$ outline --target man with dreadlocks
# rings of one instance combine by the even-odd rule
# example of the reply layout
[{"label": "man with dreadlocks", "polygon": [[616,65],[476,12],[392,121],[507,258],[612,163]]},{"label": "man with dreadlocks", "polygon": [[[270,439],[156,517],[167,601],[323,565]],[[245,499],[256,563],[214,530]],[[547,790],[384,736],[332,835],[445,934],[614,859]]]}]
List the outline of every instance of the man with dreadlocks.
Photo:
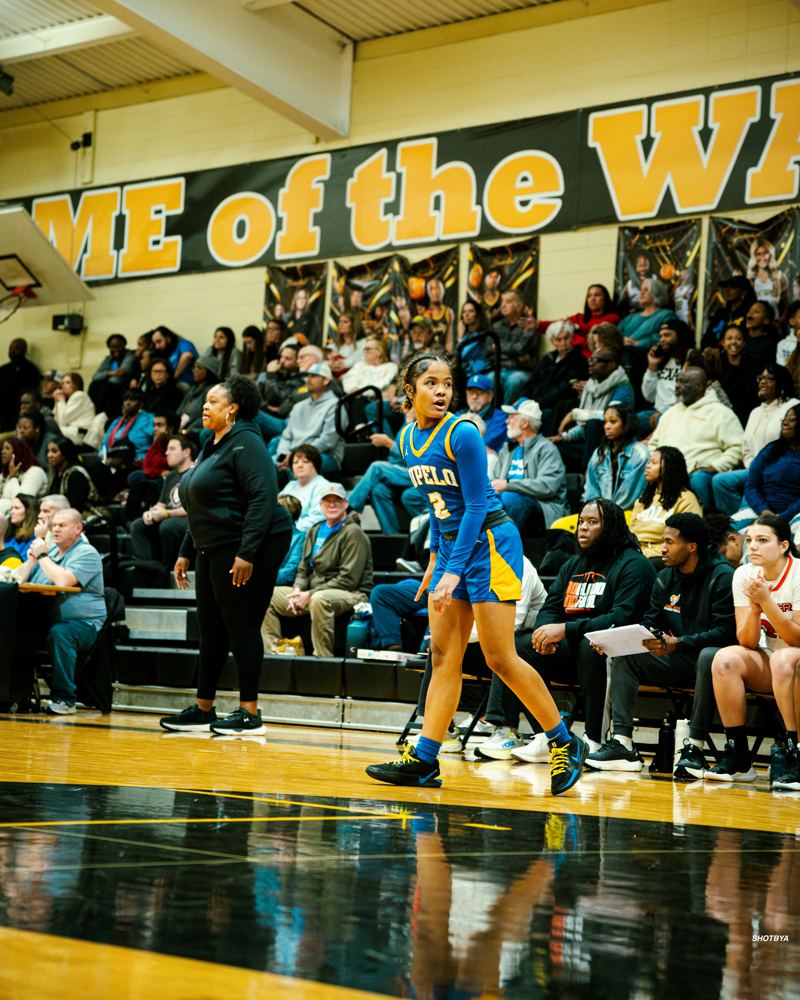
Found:
[{"label": "man with dreadlocks", "polygon": [[587,632],[638,623],[648,607],[655,574],[652,564],[642,554],[637,542],[628,529],[624,511],[610,500],[598,497],[587,501],[580,512],[577,533],[578,553],[563,565],[537,618],[537,627],[532,635],[521,635],[516,639],[517,652],[546,680],[574,680],[576,675],[584,705],[586,740],[592,750],[597,750],[604,741],[602,725],[606,694],[606,661],[585,637]]}]

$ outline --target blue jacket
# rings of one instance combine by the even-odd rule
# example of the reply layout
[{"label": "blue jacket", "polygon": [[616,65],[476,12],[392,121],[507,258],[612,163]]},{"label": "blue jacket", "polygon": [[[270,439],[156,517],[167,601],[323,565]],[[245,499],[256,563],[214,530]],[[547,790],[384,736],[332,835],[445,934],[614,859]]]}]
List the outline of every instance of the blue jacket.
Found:
[{"label": "blue jacket", "polygon": [[[115,443],[121,440],[129,440],[135,447],[137,459],[143,459],[154,439],[153,424],[155,415],[146,411],[141,411],[138,416],[126,438],[116,438]],[[114,428],[118,426],[123,426],[127,419],[125,416],[121,416],[110,425],[103,440],[100,450],[108,446],[108,441]]]},{"label": "blue jacket", "polygon": [[770,453],[775,442],[770,442],[758,453],[751,463],[745,483],[744,493],[748,505],[758,515],[765,509],[771,510],[790,521],[800,510],[800,451],[788,451],[776,460],[772,461]]},{"label": "blue jacket", "polygon": [[[486,433],[484,439],[485,445],[494,451],[498,452],[508,439],[506,423],[507,415],[499,408],[490,403],[486,408],[479,413],[486,424]],[[455,417],[465,416],[469,411],[466,409],[456,412]]]},{"label": "blue jacket", "polygon": [[600,496],[613,501],[624,510],[631,509],[645,487],[645,472],[650,456],[649,448],[640,441],[632,441],[618,456],[618,464],[616,489],[614,485],[610,449],[601,458],[596,449],[588,463],[585,489],[583,497],[584,502],[593,497]]}]

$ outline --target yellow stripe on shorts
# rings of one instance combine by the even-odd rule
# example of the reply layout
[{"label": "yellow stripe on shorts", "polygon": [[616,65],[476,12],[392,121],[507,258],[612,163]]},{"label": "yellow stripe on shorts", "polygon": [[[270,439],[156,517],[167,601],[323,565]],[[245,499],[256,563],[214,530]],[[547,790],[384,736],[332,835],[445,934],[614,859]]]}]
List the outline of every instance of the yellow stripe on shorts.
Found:
[{"label": "yellow stripe on shorts", "polygon": [[493,534],[491,530],[486,531],[490,547],[490,563],[491,571],[490,588],[500,601],[521,600],[521,582],[511,567],[497,551]]}]

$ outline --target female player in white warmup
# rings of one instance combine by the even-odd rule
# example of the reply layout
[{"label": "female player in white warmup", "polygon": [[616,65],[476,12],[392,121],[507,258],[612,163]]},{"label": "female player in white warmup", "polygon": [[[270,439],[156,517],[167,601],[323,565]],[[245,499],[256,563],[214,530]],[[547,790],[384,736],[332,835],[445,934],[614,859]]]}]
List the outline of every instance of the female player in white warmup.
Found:
[{"label": "female player in white warmup", "polygon": [[422,734],[415,748],[408,748],[400,760],[368,766],[367,773],[375,779],[397,784],[420,786],[441,786],[437,755],[460,700],[463,657],[474,621],[487,665],[514,691],[542,725],[550,744],[551,788],[554,795],[567,790],[581,777],[588,746],[567,730],[541,677],[516,654],[514,643],[515,605],[521,594],[523,551],[517,526],[506,516],[499,498],[488,480],[485,445],[477,428],[470,420],[456,419],[448,410],[453,394],[453,376],[447,359],[435,354],[423,354],[412,360],[403,376],[406,409],[414,408],[416,421],[405,426],[398,443],[413,482],[428,502],[431,516],[431,556],[417,596],[428,589],[433,674],[427,697]]}]

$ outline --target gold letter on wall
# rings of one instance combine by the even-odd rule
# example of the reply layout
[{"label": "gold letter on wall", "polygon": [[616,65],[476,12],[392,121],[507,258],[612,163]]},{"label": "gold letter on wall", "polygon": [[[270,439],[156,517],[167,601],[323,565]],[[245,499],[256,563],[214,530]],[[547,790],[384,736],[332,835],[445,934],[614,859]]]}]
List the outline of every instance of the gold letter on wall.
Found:
[{"label": "gold letter on wall", "polygon": [[[394,244],[430,242],[440,239],[452,239],[478,235],[480,230],[481,210],[476,203],[476,179],[472,168],[468,163],[454,161],[437,168],[438,139],[430,138],[400,143],[397,148],[397,169],[404,174],[403,191],[400,213],[394,220]],[[438,197],[440,207],[433,207]]]},{"label": "gold letter on wall", "polygon": [[166,216],[179,214],[183,211],[185,182],[184,177],[165,180],[127,185],[123,193],[123,211],[126,216],[125,244],[120,256],[118,277],[130,277],[144,275],[153,275],[178,271],[180,267],[182,236],[165,237]]},{"label": "gold letter on wall", "polygon": [[511,154],[499,162],[487,180],[484,193],[484,207],[486,216],[495,228],[505,233],[527,233],[543,227],[556,216],[562,205],[560,195],[564,194],[564,179],[560,165],[554,157],[546,152],[528,150]]},{"label": "gold letter on wall", "polygon": [[750,126],[760,115],[760,87],[714,93],[709,102],[708,121],[712,134],[708,149],[703,148],[698,134],[705,122],[705,98],[700,95],[653,103],[650,134],[655,141],[646,162],[641,143],[647,133],[648,107],[644,105],[590,114],[588,142],[598,153],[617,215],[620,220],[652,217],[657,215],[666,190],[670,188],[677,212],[684,213],[714,209],[719,201]]},{"label": "gold letter on wall", "polygon": [[747,175],[746,198],[747,203],[755,203],[786,199],[793,200],[798,196],[800,169],[797,164],[800,159],[800,80],[772,84],[770,114],[775,121],[768,143],[758,166],[749,170]]},{"label": "gold letter on wall", "polygon": [[276,241],[276,259],[318,255],[320,247],[320,228],[313,224],[314,216],[324,207],[324,181],[330,176],[331,162],[330,153],[299,160],[288,173],[285,184],[279,193],[278,209],[283,224]]},{"label": "gold letter on wall", "polygon": [[82,193],[77,212],[73,214],[71,198],[65,194],[50,198],[40,198],[33,201],[32,212],[33,218],[51,242],[74,269],[83,255],[79,276],[84,279],[114,278],[118,252],[113,249],[115,221],[120,207],[120,187],[114,187]]},{"label": "gold letter on wall", "polygon": [[213,212],[207,230],[207,242],[209,251],[217,262],[226,266],[244,266],[254,263],[267,250],[275,231],[275,212],[268,199],[256,192],[239,192],[223,200]]},{"label": "gold letter on wall", "polygon": [[359,165],[347,183],[347,206],[351,211],[351,238],[355,246],[364,251],[380,249],[390,242],[392,216],[384,214],[383,204],[395,198],[396,176],[395,172],[387,172],[387,150],[384,148]]}]

